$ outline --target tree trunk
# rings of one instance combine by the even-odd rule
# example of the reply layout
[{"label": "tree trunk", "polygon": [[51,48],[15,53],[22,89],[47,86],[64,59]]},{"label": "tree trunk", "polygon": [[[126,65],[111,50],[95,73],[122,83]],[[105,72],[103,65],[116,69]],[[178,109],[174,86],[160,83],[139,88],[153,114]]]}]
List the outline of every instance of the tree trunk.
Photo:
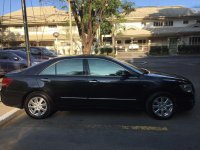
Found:
[{"label": "tree trunk", "polygon": [[92,36],[88,36],[82,37],[82,51],[84,55],[88,55],[91,54],[92,50],[91,52],[91,48],[93,43],[94,36],[90,35]]}]

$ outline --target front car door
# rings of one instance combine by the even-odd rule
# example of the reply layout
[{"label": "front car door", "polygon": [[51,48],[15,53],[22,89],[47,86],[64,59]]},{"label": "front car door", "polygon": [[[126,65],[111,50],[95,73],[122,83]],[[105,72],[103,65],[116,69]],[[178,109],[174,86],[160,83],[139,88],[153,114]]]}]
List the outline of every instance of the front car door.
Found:
[{"label": "front car door", "polygon": [[[140,98],[141,91],[141,87],[140,80],[136,73],[131,72],[131,73],[126,69],[120,65],[112,61],[104,59],[98,58],[88,58],[88,73],[89,91],[89,95],[88,100],[90,101],[91,105],[98,107],[109,107],[114,108],[121,107],[131,107],[131,108],[137,105]],[[124,71],[130,75],[128,77],[124,77],[123,75]]]},{"label": "front car door", "polygon": [[40,74],[38,81],[41,88],[51,95],[58,106],[63,108],[66,107],[70,107],[75,105],[78,106],[82,106],[86,105],[87,93],[86,95],[87,90],[87,86],[88,82],[87,81],[87,77],[85,74],[84,68],[83,63],[84,65],[84,61],[83,59],[75,58],[67,58],[69,59],[62,60],[48,67],[42,72]]}]

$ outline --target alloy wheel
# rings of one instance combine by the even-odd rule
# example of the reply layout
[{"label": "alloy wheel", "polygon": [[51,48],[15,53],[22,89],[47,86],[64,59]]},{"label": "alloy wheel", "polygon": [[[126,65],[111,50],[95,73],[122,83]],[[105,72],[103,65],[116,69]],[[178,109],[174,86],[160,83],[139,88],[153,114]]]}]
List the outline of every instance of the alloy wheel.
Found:
[{"label": "alloy wheel", "polygon": [[41,97],[33,97],[33,99],[32,97],[28,103],[28,109],[30,113],[34,116],[40,117],[41,116],[45,114],[48,108],[48,107],[47,103],[45,99]]},{"label": "alloy wheel", "polygon": [[174,109],[174,105],[172,100],[170,100],[172,99],[166,96],[162,96],[155,98],[152,102],[152,109],[154,114],[159,117],[166,118],[170,117],[173,113]]}]

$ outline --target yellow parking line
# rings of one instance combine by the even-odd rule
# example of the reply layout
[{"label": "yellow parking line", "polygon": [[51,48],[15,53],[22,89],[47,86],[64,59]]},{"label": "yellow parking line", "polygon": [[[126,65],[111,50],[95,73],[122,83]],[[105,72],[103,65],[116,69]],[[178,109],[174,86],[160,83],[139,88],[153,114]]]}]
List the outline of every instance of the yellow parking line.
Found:
[{"label": "yellow parking line", "polygon": [[110,128],[116,128],[125,130],[129,130],[144,131],[151,131],[160,132],[164,132],[168,131],[168,128],[166,127],[150,126],[141,126],[125,125],[109,125],[93,124],[89,124],[87,125],[81,125],[82,127],[94,129],[97,128],[103,128],[107,129]]},{"label": "yellow parking line", "polygon": [[131,130],[146,131],[168,131],[168,128],[166,127],[162,127],[148,126],[130,126],[122,125],[121,127],[122,129]]}]

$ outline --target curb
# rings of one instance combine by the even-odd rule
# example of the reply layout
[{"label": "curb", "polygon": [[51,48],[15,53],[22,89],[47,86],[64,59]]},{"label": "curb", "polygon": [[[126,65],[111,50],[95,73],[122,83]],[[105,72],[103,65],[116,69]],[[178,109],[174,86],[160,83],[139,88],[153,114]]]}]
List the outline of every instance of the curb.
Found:
[{"label": "curb", "polygon": [[9,121],[15,117],[20,113],[20,109],[15,108],[15,109],[12,110],[8,112],[1,116],[0,117],[0,126],[1,126]]}]

